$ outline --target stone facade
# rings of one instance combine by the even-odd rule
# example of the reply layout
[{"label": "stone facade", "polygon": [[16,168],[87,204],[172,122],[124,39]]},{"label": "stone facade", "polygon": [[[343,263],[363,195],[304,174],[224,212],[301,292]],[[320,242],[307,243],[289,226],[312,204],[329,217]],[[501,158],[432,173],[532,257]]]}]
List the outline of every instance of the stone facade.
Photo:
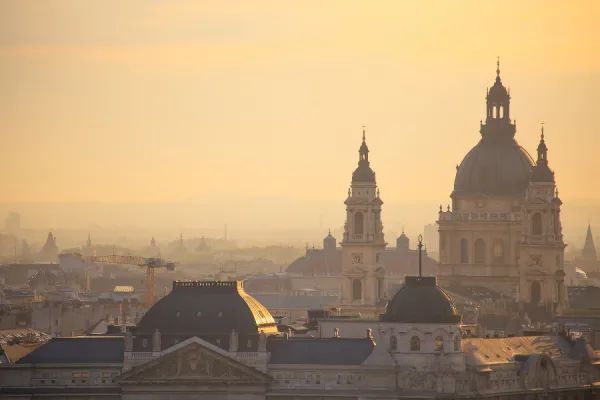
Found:
[{"label": "stone facade", "polygon": [[382,203],[375,179],[375,174],[370,167],[368,156],[369,152],[363,131],[363,141],[359,151],[359,165],[353,174],[352,183],[345,201],[346,207],[346,218],[342,248],[342,271],[343,277],[341,303],[345,305],[372,306],[377,304],[386,297],[385,270],[382,265],[380,258],[385,249],[386,244],[384,239],[381,212]]},{"label": "stone facade", "polygon": [[558,196],[553,173],[548,166],[547,149],[544,138],[543,128],[536,162],[515,141],[516,124],[510,118],[510,95],[502,83],[498,67],[496,81],[487,96],[485,123],[481,124],[481,140],[467,155],[457,169],[451,207],[440,208],[438,219],[440,244],[440,257],[439,274],[440,284],[445,287],[460,286],[485,287],[520,302],[542,307],[552,314],[560,309],[566,301],[564,285],[564,246],[560,216],[561,201]]}]

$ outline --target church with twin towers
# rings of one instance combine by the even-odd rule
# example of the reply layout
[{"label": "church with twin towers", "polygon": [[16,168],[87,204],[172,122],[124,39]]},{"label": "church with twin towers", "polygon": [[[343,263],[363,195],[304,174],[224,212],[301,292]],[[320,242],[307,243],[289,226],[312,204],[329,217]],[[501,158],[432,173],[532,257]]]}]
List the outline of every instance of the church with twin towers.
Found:
[{"label": "church with twin towers", "polygon": [[[535,159],[516,141],[517,128],[510,105],[511,96],[502,81],[498,62],[495,80],[485,97],[485,119],[480,124],[480,139],[458,165],[451,195],[451,205],[439,209],[437,221],[439,229],[439,262],[427,272],[438,276],[439,285],[459,293],[476,288],[483,288],[547,315],[559,312],[566,304],[564,261],[564,248],[560,211],[562,203],[559,197],[554,173],[550,166],[549,153],[542,125]],[[383,230],[382,202],[369,155],[369,150],[363,129],[363,136],[359,151],[358,165],[352,175],[351,185],[345,200],[346,214],[340,259],[341,305],[351,308],[376,308],[393,295],[391,282],[397,283],[403,276],[414,275],[416,258],[403,259],[408,265],[399,266],[393,264],[399,260],[389,256],[409,242],[404,233],[398,240],[397,249],[393,250],[386,247]]]}]

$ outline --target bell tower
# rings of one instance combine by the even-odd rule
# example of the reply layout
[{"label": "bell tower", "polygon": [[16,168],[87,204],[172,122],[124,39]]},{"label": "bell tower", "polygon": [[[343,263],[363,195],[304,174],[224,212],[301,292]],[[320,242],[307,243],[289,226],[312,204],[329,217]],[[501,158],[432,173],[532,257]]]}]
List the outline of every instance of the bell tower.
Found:
[{"label": "bell tower", "polygon": [[352,180],[345,203],[347,216],[344,228],[344,235],[342,243],[342,268],[343,272],[342,295],[342,304],[353,305],[375,305],[386,297],[385,272],[380,262],[380,258],[386,246],[381,218],[382,201],[376,184],[375,173],[370,167],[368,147],[366,143],[365,131],[363,127],[363,134],[362,143],[359,149],[359,157],[358,166],[352,175]]},{"label": "bell tower", "polygon": [[545,142],[543,125],[542,125],[540,142],[537,149],[537,160],[532,172],[524,204],[524,223],[521,241],[519,245],[519,300],[523,305],[542,307],[548,311],[554,313],[560,310],[566,303],[566,293],[564,285],[564,244],[560,219],[560,210],[562,203],[559,198],[555,183],[554,172],[549,168],[547,155],[548,149]]}]

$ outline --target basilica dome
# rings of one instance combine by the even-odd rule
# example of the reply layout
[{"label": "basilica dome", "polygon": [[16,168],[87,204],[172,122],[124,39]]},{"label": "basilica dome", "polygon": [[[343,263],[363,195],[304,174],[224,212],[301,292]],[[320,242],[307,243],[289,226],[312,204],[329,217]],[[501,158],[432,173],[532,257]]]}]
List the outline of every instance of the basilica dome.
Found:
[{"label": "basilica dome", "polygon": [[457,169],[453,195],[472,195],[511,196],[523,194],[529,182],[533,165],[533,161],[530,155],[513,138],[504,138],[500,140],[484,137],[465,157]]},{"label": "basilica dome", "polygon": [[405,283],[388,303],[385,313],[381,317],[382,322],[413,323],[459,323],[461,318],[449,296],[437,285],[435,277],[406,277]]}]

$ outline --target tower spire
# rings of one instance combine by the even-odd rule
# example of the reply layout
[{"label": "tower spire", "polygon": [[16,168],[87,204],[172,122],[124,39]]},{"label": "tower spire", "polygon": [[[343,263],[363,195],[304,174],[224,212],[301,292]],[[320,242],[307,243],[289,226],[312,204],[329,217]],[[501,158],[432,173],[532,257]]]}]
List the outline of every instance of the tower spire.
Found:
[{"label": "tower spire", "polygon": [[497,57],[497,68],[496,70],[498,80],[500,77],[500,59],[498,55]]},{"label": "tower spire", "polygon": [[366,140],[366,128],[364,124],[362,127],[362,138],[363,144]]},{"label": "tower spire", "polygon": [[419,277],[422,277],[422,256],[423,240],[423,236],[420,234],[419,233],[418,240],[418,246],[417,244],[418,250],[418,263],[419,273]]}]

